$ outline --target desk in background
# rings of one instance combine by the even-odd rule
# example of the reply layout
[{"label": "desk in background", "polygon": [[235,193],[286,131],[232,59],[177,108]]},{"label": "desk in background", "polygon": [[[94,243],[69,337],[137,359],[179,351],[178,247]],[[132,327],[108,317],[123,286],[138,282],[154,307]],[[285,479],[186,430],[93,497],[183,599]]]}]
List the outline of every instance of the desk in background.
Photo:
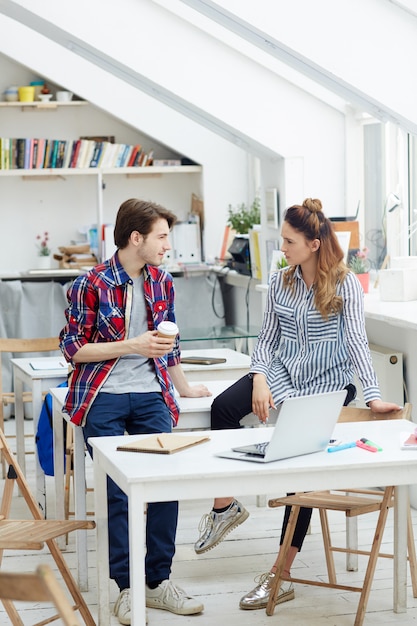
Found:
[{"label": "desk in background", "polygon": [[[51,356],[39,358],[15,358],[11,359],[13,371],[13,382],[15,397],[16,448],[18,461],[24,473],[26,469],[25,456],[24,415],[23,393],[24,387],[28,388],[32,394],[33,428],[35,438],[43,400],[42,392],[58,385],[67,379],[68,367],[64,358]],[[35,496],[41,510],[46,518],[46,507],[45,476],[38,459],[36,443],[34,447],[35,457],[36,491]],[[49,362],[52,369],[35,369],[36,364],[43,366]],[[61,365],[56,367],[57,362]]]},{"label": "desk in background", "polygon": [[182,363],[182,367],[189,382],[203,379],[207,381],[226,379],[231,381],[237,380],[249,372],[251,358],[247,355],[227,348],[213,348],[215,349],[181,350],[181,357],[183,358],[195,356],[205,358],[205,357],[214,358],[225,358],[227,362],[207,365],[201,365]]},{"label": "desk in background", "polygon": [[184,327],[184,329],[180,329],[180,339],[182,348],[186,348],[186,342],[212,342],[211,346],[213,347],[222,343],[234,342],[234,349],[242,353],[246,350],[249,355],[252,353],[260,328],[256,327],[243,328],[238,326],[228,325],[224,326],[208,326],[201,328]]},{"label": "desk in background", "polygon": [[[274,492],[281,493],[325,489],[362,488],[374,483],[376,474],[380,485],[396,485],[394,528],[394,612],[406,612],[407,557],[407,488],[417,472],[417,456],[414,451],[400,450],[399,435],[401,431],[411,431],[410,422],[405,420],[387,420],[367,423],[367,436],[381,445],[384,452],[371,454],[357,447],[330,455],[324,452],[263,464],[219,458],[213,455],[234,446],[263,441],[271,437],[271,429],[241,429],[210,432],[210,441],[172,455],[143,454],[117,451],[116,447],[127,440],[123,437],[90,438],[94,452],[94,472],[97,543],[97,561],[99,622],[101,626],[110,624],[109,599],[109,580],[106,479],[109,475],[129,497],[130,574],[131,586],[136,591],[132,596],[132,626],[145,625],[144,557],[145,553],[145,509],[147,502],[196,499],[227,496],[233,493],[242,496],[257,494],[260,484],[272,484]],[[361,423],[337,423],[334,435],[346,441],[355,440],[363,434]],[[132,435],[129,440],[138,439]]]}]

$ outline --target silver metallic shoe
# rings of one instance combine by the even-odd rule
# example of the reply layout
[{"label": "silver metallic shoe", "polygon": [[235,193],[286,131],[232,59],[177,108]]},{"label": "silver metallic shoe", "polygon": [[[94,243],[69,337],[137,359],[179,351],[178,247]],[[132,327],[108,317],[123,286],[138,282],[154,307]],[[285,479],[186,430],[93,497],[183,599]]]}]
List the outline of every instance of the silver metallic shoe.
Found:
[{"label": "silver metallic shoe", "polygon": [[194,547],[196,553],[201,554],[217,546],[225,537],[229,533],[235,528],[242,523],[249,517],[249,513],[240,502],[234,500],[226,511],[222,513],[217,513],[213,511],[203,516],[199,525],[200,536]]},{"label": "silver metallic shoe", "polygon": [[[239,605],[240,609],[251,610],[266,608],[268,603],[272,582],[275,577],[275,573],[267,572],[256,577],[254,582],[259,582],[257,586],[247,594],[241,598]],[[277,604],[293,600],[295,596],[294,588],[292,582],[282,581],[276,603]]]}]

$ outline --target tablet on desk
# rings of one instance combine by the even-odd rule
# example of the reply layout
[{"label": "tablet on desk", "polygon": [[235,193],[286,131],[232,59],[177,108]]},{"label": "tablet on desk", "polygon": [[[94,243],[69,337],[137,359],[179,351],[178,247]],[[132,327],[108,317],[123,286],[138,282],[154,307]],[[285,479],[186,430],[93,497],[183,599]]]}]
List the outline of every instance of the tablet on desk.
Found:
[{"label": "tablet on desk", "polygon": [[204,357],[191,356],[187,357],[181,357],[181,363],[188,364],[205,365],[220,364],[224,363],[228,360],[226,358]]}]

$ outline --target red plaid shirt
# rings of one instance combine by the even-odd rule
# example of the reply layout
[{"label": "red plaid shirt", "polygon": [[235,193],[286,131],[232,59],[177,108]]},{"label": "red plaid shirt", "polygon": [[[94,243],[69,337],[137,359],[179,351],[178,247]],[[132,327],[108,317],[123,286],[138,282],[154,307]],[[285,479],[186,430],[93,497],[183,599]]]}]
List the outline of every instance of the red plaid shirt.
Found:
[{"label": "red plaid shirt", "polygon": [[[118,359],[87,363],[72,363],[72,357],[83,345],[90,343],[122,341],[127,336],[126,321],[128,293],[132,288],[132,280],[119,262],[117,252],[113,257],[76,279],[68,290],[67,297],[69,305],[65,312],[67,323],[60,333],[61,349],[65,357],[73,366],[73,371],[70,376],[68,393],[63,410],[70,415],[71,421],[79,425],[84,423],[90,407]],[[153,266],[144,265],[144,293],[147,311],[148,329],[153,331],[163,319],[175,322],[173,279],[168,273]],[[154,359],[155,369],[164,399],[169,409],[175,426],[179,416],[179,409],[174,396],[174,388],[166,367],[180,364],[179,336],[177,337],[173,352],[161,358]]]}]

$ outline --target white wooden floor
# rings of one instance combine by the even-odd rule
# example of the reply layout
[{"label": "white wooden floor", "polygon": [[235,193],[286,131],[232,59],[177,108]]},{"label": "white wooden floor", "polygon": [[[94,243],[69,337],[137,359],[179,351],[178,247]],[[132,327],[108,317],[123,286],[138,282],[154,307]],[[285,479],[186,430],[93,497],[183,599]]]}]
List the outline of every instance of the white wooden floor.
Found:
[{"label": "white wooden floor", "polygon": [[[197,537],[200,517],[210,509],[211,501],[186,501],[181,503],[177,539],[177,549],[173,565],[172,579],[189,593],[202,599],[206,608],[201,615],[185,617],[158,610],[148,609],[150,626],[183,625],[209,626],[226,623],[230,626],[269,626],[276,624],[343,626],[353,626],[359,594],[305,585],[295,585],[295,600],[277,607],[273,617],[266,616],[265,611],[241,611],[238,606],[240,597],[254,587],[254,576],[269,569],[276,552],[282,519],[282,509],[258,508],[255,497],[241,499],[250,512],[250,518],[219,546],[201,557],[196,555],[192,546]],[[412,624],[417,622],[417,599],[413,598],[410,584],[407,597],[408,609],[407,614],[394,614],[392,610],[392,559],[379,559],[364,626],[390,624]],[[325,579],[325,569],[318,518],[313,516],[311,534],[307,536],[304,546],[294,565],[293,573],[296,577]],[[47,552],[21,552],[5,551],[2,568],[9,571],[32,571],[41,561],[53,564]],[[95,619],[97,610],[94,530],[89,532],[89,591],[84,595]],[[344,571],[344,555],[337,555],[336,560],[340,581],[350,585],[361,581],[366,559],[360,559],[360,571],[356,573]],[[21,613],[25,626],[50,614],[49,608],[21,606]],[[361,519],[359,538],[364,548],[368,546],[375,520],[374,513]],[[331,517],[331,527],[342,546],[344,539],[344,516],[335,512]],[[73,534],[66,552],[68,562],[76,577],[74,546],[75,538]],[[389,552],[392,547],[392,520],[390,516],[384,538],[384,551]],[[48,504],[53,512],[53,478],[47,477]],[[12,510],[16,516],[23,513],[23,498],[15,497]],[[33,454],[27,454],[28,480],[33,487]],[[1,605],[0,610],[0,625],[8,626],[9,620]],[[10,419],[5,426],[6,434],[13,432],[14,422]],[[117,598],[117,587],[111,582],[112,601]],[[91,485],[91,462],[88,466],[88,481]],[[413,520],[417,524],[417,511],[412,510]],[[26,421],[26,428],[30,433],[31,421]],[[112,626],[119,623],[113,616]]]}]

